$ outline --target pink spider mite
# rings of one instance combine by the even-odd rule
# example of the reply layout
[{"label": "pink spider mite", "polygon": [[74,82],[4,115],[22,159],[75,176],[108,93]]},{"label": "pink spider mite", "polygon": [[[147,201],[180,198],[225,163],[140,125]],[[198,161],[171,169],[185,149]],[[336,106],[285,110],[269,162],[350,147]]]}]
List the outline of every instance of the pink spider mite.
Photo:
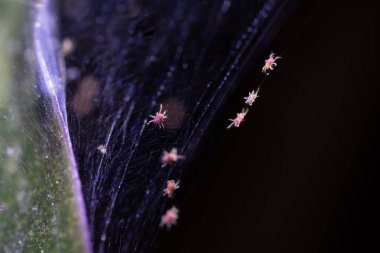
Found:
[{"label": "pink spider mite", "polygon": [[247,108],[243,108],[241,113],[237,113],[237,115],[235,119],[228,119],[233,122],[226,128],[228,129],[232,127],[232,126],[239,127],[242,122],[243,122],[245,117],[248,112],[248,109]]},{"label": "pink spider mite", "polygon": [[256,93],[254,89],[251,93],[250,91],[249,94],[247,97],[244,97],[245,101],[245,103],[249,105],[249,106],[253,106],[252,105],[259,96],[258,97],[259,87],[256,91]]},{"label": "pink spider mite", "polygon": [[169,164],[171,164],[178,161],[180,159],[184,159],[184,156],[182,155],[178,155],[178,152],[176,148],[172,148],[170,152],[164,151],[163,155],[161,160],[163,164],[163,168],[164,167]]},{"label": "pink spider mite", "polygon": [[164,126],[163,121],[167,118],[166,113],[167,111],[162,112],[163,107],[161,103],[160,106],[160,110],[154,115],[148,115],[153,119],[148,122],[148,126],[150,123],[154,123],[154,124],[159,126],[160,128],[164,128]]},{"label": "pink spider mite", "polygon": [[265,64],[263,68],[262,67],[262,72],[267,75],[269,75],[268,70],[273,70],[273,67],[277,66],[276,61],[277,60],[282,58],[280,57],[275,57],[275,54],[273,53],[272,52],[267,60],[265,60]]},{"label": "pink spider mite", "polygon": [[168,198],[172,198],[173,196],[174,191],[179,188],[180,188],[179,183],[180,183],[179,179],[178,181],[172,180],[168,180],[167,182],[167,186],[165,190],[164,188],[164,192],[163,196],[167,196]]},{"label": "pink spider mite", "polygon": [[166,226],[167,229],[170,229],[172,226],[177,224],[177,222],[179,215],[179,209],[174,206],[173,207],[167,210],[165,214],[161,217],[161,220],[160,227]]}]

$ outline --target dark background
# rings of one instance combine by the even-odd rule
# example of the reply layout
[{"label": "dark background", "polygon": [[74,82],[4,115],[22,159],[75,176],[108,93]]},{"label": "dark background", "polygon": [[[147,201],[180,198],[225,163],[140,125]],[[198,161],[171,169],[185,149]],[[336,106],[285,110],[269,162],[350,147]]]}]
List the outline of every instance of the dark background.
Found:
[{"label": "dark background", "polygon": [[[305,2],[284,27],[267,50],[280,51],[283,58],[276,69],[265,82],[259,98],[243,126],[228,132],[208,163],[199,165],[203,172],[196,185],[184,201],[178,226],[161,238],[157,252],[309,252],[379,252],[379,235],[377,223],[378,210],[376,206],[378,201],[376,172],[379,167],[377,132],[379,128],[378,66],[375,54],[378,45],[375,41],[375,34],[378,29],[376,7],[356,1],[325,1],[316,6]],[[244,77],[245,84],[234,95],[228,106],[231,110],[226,114],[226,118],[241,109],[242,99],[251,89],[249,85],[257,81],[261,65],[257,65]]]}]

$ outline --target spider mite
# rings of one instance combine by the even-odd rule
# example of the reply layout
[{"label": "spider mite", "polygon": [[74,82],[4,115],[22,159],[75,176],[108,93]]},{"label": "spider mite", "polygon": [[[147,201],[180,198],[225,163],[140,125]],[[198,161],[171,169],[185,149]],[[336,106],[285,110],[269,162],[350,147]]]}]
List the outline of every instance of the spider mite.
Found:
[{"label": "spider mite", "polygon": [[178,152],[176,148],[172,148],[170,152],[164,151],[163,155],[161,159],[163,166],[164,167],[169,164],[171,164],[178,161],[180,159],[184,159],[184,156],[182,155],[178,155]]},{"label": "spider mite", "polygon": [[249,94],[247,97],[244,97],[245,101],[245,103],[249,105],[249,106],[253,106],[252,105],[259,96],[258,97],[259,87],[256,91],[256,93],[254,89],[251,93],[250,91]]},{"label": "spider mite", "polygon": [[105,155],[107,152],[106,147],[103,145],[101,145],[97,147],[97,149],[101,154]]},{"label": "spider mite", "polygon": [[272,52],[267,60],[265,60],[265,64],[263,68],[262,67],[262,72],[267,75],[269,75],[268,70],[273,70],[273,67],[277,66],[276,61],[277,60],[282,58],[280,57],[275,57],[275,54],[273,53]]},{"label": "spider mite", "polygon": [[170,229],[172,226],[177,224],[179,210],[174,205],[173,207],[167,210],[165,214],[161,217],[161,220],[160,227],[166,226],[167,229]]},{"label": "spider mite", "polygon": [[179,188],[180,188],[179,183],[180,183],[179,179],[178,181],[172,180],[168,180],[167,182],[167,186],[164,190],[164,192],[163,196],[167,196],[168,198],[172,198],[173,196],[174,191]]},{"label": "spider mite", "polygon": [[148,115],[153,119],[148,122],[148,126],[150,123],[154,123],[154,124],[159,126],[160,128],[164,128],[164,126],[163,121],[167,118],[166,113],[166,111],[162,112],[163,107],[161,103],[160,106],[160,110],[154,115]]},{"label": "spider mite", "polygon": [[235,119],[229,119],[232,123],[226,128],[228,129],[232,127],[232,126],[237,127],[239,127],[242,122],[243,122],[245,117],[248,112],[248,109],[247,108],[243,108],[241,113],[237,113],[237,115]]}]

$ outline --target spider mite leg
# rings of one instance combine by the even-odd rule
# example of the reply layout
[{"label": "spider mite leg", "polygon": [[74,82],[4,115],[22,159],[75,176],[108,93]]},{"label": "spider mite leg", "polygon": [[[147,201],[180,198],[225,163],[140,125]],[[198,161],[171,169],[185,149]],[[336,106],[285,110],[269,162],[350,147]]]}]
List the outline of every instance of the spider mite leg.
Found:
[{"label": "spider mite leg", "polygon": [[277,66],[276,60],[281,59],[281,57],[275,57],[275,54],[273,53],[271,53],[268,59],[265,60],[265,64],[263,68],[262,67],[262,72],[267,75],[269,75],[268,70],[273,70],[273,67]]},{"label": "spider mite leg", "polygon": [[172,148],[170,152],[164,151],[163,155],[161,159],[163,166],[164,167],[169,164],[171,164],[178,161],[178,160],[186,158],[182,155],[178,155],[178,152],[176,148]]},{"label": "spider mite leg", "polygon": [[178,181],[172,180],[168,180],[167,183],[167,185],[165,189],[164,188],[164,192],[163,196],[167,196],[168,198],[172,198],[173,196],[174,191],[179,188],[180,188],[179,183],[180,183],[179,179]]},{"label": "spider mite leg", "polygon": [[161,103],[160,106],[160,110],[154,115],[148,115],[153,119],[148,122],[148,126],[151,122],[152,123],[160,127],[160,128],[164,128],[164,124],[163,123],[164,121],[167,117],[166,113],[167,111],[162,112],[163,107]]},{"label": "spider mite leg", "polygon": [[232,126],[237,127],[239,127],[242,122],[243,122],[245,117],[248,112],[248,110],[249,109],[245,108],[239,113],[237,113],[237,115],[235,119],[228,119],[232,122],[228,127],[227,125],[227,129],[231,128]]},{"label": "spider mite leg", "polygon": [[173,207],[167,210],[165,214],[161,217],[161,220],[160,227],[166,226],[167,229],[170,229],[172,226],[177,224],[177,222],[179,215],[179,210],[174,205]]},{"label": "spider mite leg", "polygon": [[258,97],[259,87],[256,91],[256,93],[254,89],[251,93],[250,91],[247,97],[244,97],[245,101],[245,103],[249,105],[249,106],[253,106],[252,105],[259,96]]}]

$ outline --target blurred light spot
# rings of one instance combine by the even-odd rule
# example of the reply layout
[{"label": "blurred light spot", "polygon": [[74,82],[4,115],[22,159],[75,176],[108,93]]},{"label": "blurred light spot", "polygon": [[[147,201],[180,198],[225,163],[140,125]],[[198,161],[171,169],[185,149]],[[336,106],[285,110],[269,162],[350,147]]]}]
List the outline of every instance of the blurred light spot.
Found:
[{"label": "blurred light spot", "polygon": [[6,151],[7,156],[12,157],[18,157],[20,155],[21,151],[19,147],[8,147],[7,146]]},{"label": "blurred light spot", "polygon": [[75,49],[75,44],[73,40],[69,38],[64,38],[62,42],[61,48],[62,46],[62,52],[64,56],[67,56],[71,54]]},{"label": "blurred light spot", "polygon": [[164,100],[162,104],[164,105],[165,110],[167,110],[167,118],[165,122],[165,128],[170,129],[175,129],[180,128],[183,124],[186,118],[187,112],[187,108],[182,101],[180,101],[176,98],[169,98],[165,100]]},{"label": "blurred light spot", "polygon": [[0,203],[0,213],[4,212],[8,209],[5,203],[1,202]]},{"label": "blurred light spot", "polygon": [[98,94],[99,88],[99,84],[97,80],[93,77],[92,76],[88,76],[88,77],[83,78],[79,83],[77,90],[71,102],[71,110],[75,113],[80,117],[83,117],[87,115],[93,109],[95,96]]},{"label": "blurred light spot", "polygon": [[21,147],[15,146],[8,146],[10,147],[6,147],[6,154],[9,159],[8,162],[5,167],[10,174],[14,174],[17,170],[19,165],[19,160],[21,156],[22,152],[20,148]]},{"label": "blurred light spot", "polygon": [[221,9],[222,13],[227,13],[231,5],[231,1],[229,0],[225,0],[223,3],[223,4]]},{"label": "blurred light spot", "polygon": [[66,72],[67,81],[72,81],[78,78],[80,73],[79,69],[74,67],[70,67],[72,68],[68,68]]},{"label": "blurred light spot", "polygon": [[157,59],[155,55],[151,55],[153,56],[150,56],[150,60],[151,62],[155,62]]}]

